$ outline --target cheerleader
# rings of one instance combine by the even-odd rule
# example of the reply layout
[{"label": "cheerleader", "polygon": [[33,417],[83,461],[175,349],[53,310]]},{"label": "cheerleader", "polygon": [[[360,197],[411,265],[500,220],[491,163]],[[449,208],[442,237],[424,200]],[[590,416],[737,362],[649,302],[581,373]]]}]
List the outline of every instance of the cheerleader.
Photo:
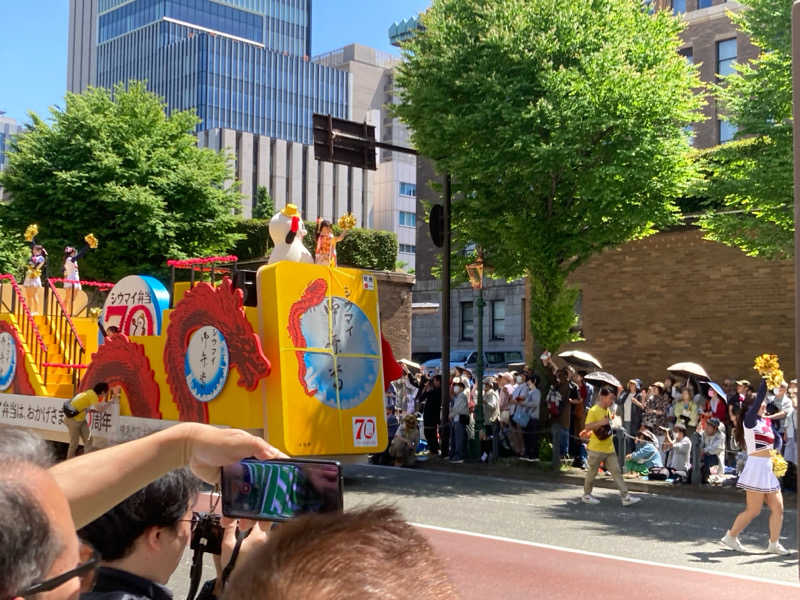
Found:
[{"label": "cheerleader", "polygon": [[35,225],[30,225],[25,232],[25,238],[31,249],[31,254],[26,263],[26,270],[23,282],[23,287],[25,298],[31,314],[36,315],[40,314],[41,310],[38,291],[42,288],[42,274],[46,260],[47,253],[43,246],[36,243],[35,238],[39,228]]},{"label": "cheerleader", "polygon": [[97,241],[93,234],[88,234],[85,238],[86,243],[83,248],[79,251],[74,247],[70,246],[65,247],[64,252],[64,279],[65,299],[67,303],[68,310],[71,316],[73,311],[75,292],[81,290],[80,278],[78,264],[78,260],[87,253],[90,248],[93,249],[97,247]]},{"label": "cheerleader", "polygon": [[317,239],[315,253],[315,264],[319,265],[337,267],[336,248],[336,244],[342,240],[345,236],[346,232],[338,236],[333,235],[331,222],[322,219],[318,224]]},{"label": "cheerleader", "polygon": [[779,542],[783,519],[783,501],[779,481],[774,473],[771,455],[775,442],[775,436],[769,418],[764,417],[766,406],[765,401],[767,390],[766,380],[762,379],[758,393],[754,400],[745,400],[742,409],[743,418],[737,420],[734,434],[740,448],[746,448],[748,458],[738,480],[737,486],[746,490],[746,509],[737,516],[733,525],[720,542],[735,551],[746,552],[737,537],[760,512],[764,503],[770,508],[768,553],[783,555],[792,553]]}]

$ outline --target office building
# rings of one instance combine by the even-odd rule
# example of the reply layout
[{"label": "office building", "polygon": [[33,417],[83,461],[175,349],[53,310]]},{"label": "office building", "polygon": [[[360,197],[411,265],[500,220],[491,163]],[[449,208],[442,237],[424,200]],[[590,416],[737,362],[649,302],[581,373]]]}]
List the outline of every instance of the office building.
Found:
[{"label": "office building", "polygon": [[351,211],[362,225],[370,207],[368,175],[360,170],[320,163],[313,159],[311,117],[314,112],[351,119],[352,74],[310,60],[312,0],[70,0],[68,90],[81,93],[89,84],[111,88],[117,83],[145,79],[150,90],[165,98],[168,111],[195,109],[200,120],[197,131],[199,145],[230,152],[243,197],[242,214],[249,216],[258,186],[267,187],[277,209],[289,202],[299,205],[308,220],[321,216],[334,219]]},{"label": "office building", "polygon": [[[7,151],[11,142],[11,136],[15,135],[21,132],[23,128],[13,119],[4,115],[0,110],[0,172],[5,168],[8,160],[7,155]],[[4,200],[3,188],[0,186],[0,201]]]}]

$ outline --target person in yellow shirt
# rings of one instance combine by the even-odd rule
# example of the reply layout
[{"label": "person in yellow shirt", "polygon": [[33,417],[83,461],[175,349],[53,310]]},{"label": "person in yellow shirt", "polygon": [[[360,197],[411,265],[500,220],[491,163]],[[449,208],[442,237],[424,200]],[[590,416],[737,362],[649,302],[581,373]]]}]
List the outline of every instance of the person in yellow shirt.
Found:
[{"label": "person in yellow shirt", "polygon": [[109,390],[108,383],[100,382],[91,389],[78,394],[64,404],[64,421],[70,434],[70,440],[67,459],[74,457],[78,449],[79,438],[83,440],[85,453],[91,452],[93,441],[90,428],[86,421],[86,413],[89,408],[101,402],[105,401]]},{"label": "person in yellow shirt", "polygon": [[585,476],[583,502],[587,504],[598,504],[599,500],[591,495],[594,480],[601,463],[605,463],[606,468],[611,473],[620,492],[623,506],[629,506],[640,501],[640,497],[635,497],[630,495],[624,482],[618,460],[615,452],[611,430],[611,423],[613,416],[611,412],[611,407],[615,399],[614,392],[605,387],[600,390],[598,399],[594,406],[588,411],[585,422],[585,428],[581,433],[581,437],[589,437],[588,448],[588,468]]}]

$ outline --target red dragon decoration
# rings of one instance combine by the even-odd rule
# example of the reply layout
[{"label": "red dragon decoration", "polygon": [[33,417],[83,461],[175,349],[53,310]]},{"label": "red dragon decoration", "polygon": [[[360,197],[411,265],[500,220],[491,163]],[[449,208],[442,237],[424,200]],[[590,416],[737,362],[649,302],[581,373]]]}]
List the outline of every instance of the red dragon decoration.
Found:
[{"label": "red dragon decoration", "polygon": [[243,292],[234,288],[229,278],[225,277],[217,288],[205,283],[199,283],[187,292],[171,314],[164,352],[164,361],[169,386],[181,420],[208,423],[208,403],[199,402],[192,394],[186,381],[184,366],[184,359],[191,334],[200,327],[213,326],[222,333],[228,345],[231,366],[235,366],[239,373],[238,385],[250,391],[255,390],[260,380],[270,374],[271,366],[262,349],[259,337],[254,331],[243,310]]},{"label": "red dragon decoration", "polygon": [[23,344],[15,328],[6,321],[0,321],[0,333],[6,332],[12,335],[15,341],[16,353],[16,367],[13,381],[10,393],[31,395],[35,395],[35,391],[28,374],[26,366],[26,357]]},{"label": "red dragon decoration", "polygon": [[[300,319],[304,313],[312,307],[321,303],[326,297],[328,287],[326,279],[316,279],[309,283],[299,300],[292,304],[288,320],[288,331],[295,348],[306,348],[307,343],[302,332]],[[304,351],[295,351],[299,369],[298,373],[299,379],[307,395],[313,397],[317,390],[308,388],[306,380],[306,365],[304,359]]]},{"label": "red dragon decoration", "polygon": [[160,391],[143,346],[130,341],[124,334],[116,334],[106,339],[93,356],[80,384],[80,391],[85,391],[100,382],[106,382],[112,387],[118,385],[122,387],[128,400],[132,416],[158,419],[163,418],[159,409],[160,399]]}]

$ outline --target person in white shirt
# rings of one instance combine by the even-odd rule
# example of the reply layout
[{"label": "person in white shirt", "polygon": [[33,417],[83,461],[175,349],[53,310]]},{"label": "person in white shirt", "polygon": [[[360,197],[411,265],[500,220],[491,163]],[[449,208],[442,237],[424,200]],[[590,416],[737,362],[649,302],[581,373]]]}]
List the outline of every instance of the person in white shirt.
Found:
[{"label": "person in white shirt", "polygon": [[786,460],[797,465],[797,439],[796,441],[798,420],[797,407],[796,380],[793,380],[785,396],[788,400],[788,411],[783,424],[783,430],[784,444],[783,453]]},{"label": "person in white shirt", "polygon": [[702,477],[704,483],[712,475],[722,476],[724,465],[725,439],[724,432],[720,430],[720,421],[715,416],[707,420],[706,426],[701,435],[702,443]]},{"label": "person in white shirt", "polygon": [[466,443],[466,428],[469,422],[469,410],[467,394],[461,377],[454,377],[451,396],[452,400],[452,405],[450,411],[453,429],[453,441],[451,448],[450,460],[454,463],[463,463]]},{"label": "person in white shirt", "polygon": [[[498,444],[500,429],[500,407],[499,394],[497,388],[497,383],[494,377],[486,377],[484,381],[483,404],[484,402],[484,418],[487,425],[486,430],[491,437],[491,452],[493,460],[496,460],[499,451]],[[489,450],[487,447],[482,454],[480,461],[485,462],[489,459]],[[485,440],[481,440],[482,446]]]},{"label": "person in white shirt", "polygon": [[690,439],[686,435],[686,426],[682,423],[677,423],[673,429],[672,436],[668,431],[664,443],[664,447],[670,450],[667,462],[667,467],[672,475],[675,472],[682,472],[683,477],[686,477],[691,467],[691,452],[692,444]]},{"label": "person in white shirt", "polygon": [[521,372],[515,373],[515,386],[509,403],[510,425],[510,434],[509,436],[512,449],[517,456],[524,456],[525,450],[523,432],[519,424],[515,421],[514,416],[517,410],[523,410],[522,404],[527,397],[528,391],[527,376]]}]

